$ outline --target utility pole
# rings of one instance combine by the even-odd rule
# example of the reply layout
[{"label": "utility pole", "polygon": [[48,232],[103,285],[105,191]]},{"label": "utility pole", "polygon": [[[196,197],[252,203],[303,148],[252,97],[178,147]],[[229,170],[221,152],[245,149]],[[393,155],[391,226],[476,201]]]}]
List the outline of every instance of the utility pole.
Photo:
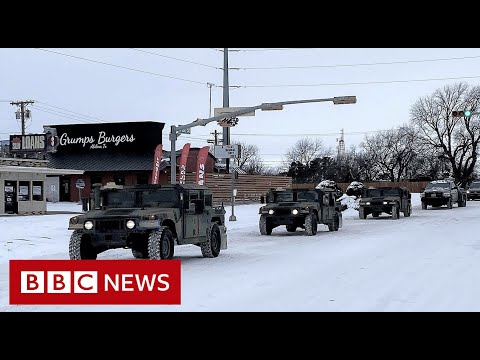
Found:
[{"label": "utility pole", "polygon": [[26,121],[26,119],[28,119],[31,117],[30,112],[30,110],[26,110],[26,106],[34,103],[34,101],[32,100],[28,100],[26,101],[22,101],[12,102],[9,104],[13,105],[20,106],[20,110],[17,110],[16,115],[16,119],[21,119],[22,125],[21,124],[22,130],[22,135],[25,135]]},{"label": "utility pole", "polygon": [[[229,89],[228,56],[228,48],[224,48],[224,55],[223,78],[223,108],[229,108]],[[234,202],[235,200],[234,191],[235,171],[231,171],[230,166],[230,159],[226,157],[225,161],[226,167],[226,172],[231,174],[231,205],[232,211],[229,221],[236,221],[236,217],[234,214]],[[223,145],[230,145],[230,127],[223,127]]]},{"label": "utility pole", "polygon": [[212,133],[209,134],[214,135],[214,139],[212,140],[207,140],[207,143],[210,143],[214,145],[213,154],[214,152],[214,157],[216,157],[215,148],[219,143],[219,139],[218,136],[220,133],[216,130]]},{"label": "utility pole", "polygon": [[[224,48],[224,54],[223,77],[223,108],[229,108],[229,84],[228,61],[228,48]],[[223,136],[222,145],[230,145],[230,127],[223,127]],[[226,172],[229,173],[230,171],[230,159],[225,159],[226,168]]]}]

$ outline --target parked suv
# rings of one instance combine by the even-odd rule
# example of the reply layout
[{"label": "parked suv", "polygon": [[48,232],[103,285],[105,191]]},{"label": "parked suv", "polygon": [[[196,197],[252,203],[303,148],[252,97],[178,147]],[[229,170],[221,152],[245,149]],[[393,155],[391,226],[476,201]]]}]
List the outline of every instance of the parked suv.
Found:
[{"label": "parked suv", "polygon": [[421,197],[422,209],[427,209],[427,206],[438,207],[446,205],[448,209],[452,209],[453,204],[457,203],[459,207],[466,207],[467,195],[463,188],[458,187],[452,180],[437,180],[435,181],[431,181],[420,195]]},{"label": "parked suv", "polygon": [[480,197],[480,180],[474,180],[470,185],[468,188],[467,193],[467,200],[472,200],[479,199]]},{"label": "parked suv", "polygon": [[[309,189],[305,190],[297,189],[279,189],[269,191],[266,196],[266,205],[259,209],[260,218],[259,223],[259,227],[261,235],[271,235],[273,229],[284,224],[288,232],[295,232],[298,228],[305,229],[305,233],[310,236],[316,234],[318,224],[324,224],[328,226],[329,231],[338,231],[342,226],[342,214],[340,209],[341,205],[336,199],[336,189]],[[262,204],[265,203],[265,199],[262,195],[261,200]]]},{"label": "parked suv", "polygon": [[107,250],[119,248],[130,248],[134,257],[142,259],[172,259],[175,245],[193,244],[199,246],[204,257],[217,257],[222,249],[227,249],[227,240],[225,222],[225,210],[223,206],[214,207],[212,203],[212,194],[205,186],[191,185],[147,185],[121,186],[110,183],[103,187],[95,188],[91,209],[84,214],[70,218],[68,230],[73,230],[69,245],[69,255],[71,260],[96,259],[98,254]]},{"label": "parked suv", "polygon": [[411,194],[407,188],[403,187],[380,187],[378,188],[373,188],[365,189],[362,197],[359,203],[359,219],[365,219],[370,213],[374,218],[379,217],[380,214],[385,213],[392,215],[392,219],[399,219],[401,211],[405,217],[409,217],[412,213]]}]

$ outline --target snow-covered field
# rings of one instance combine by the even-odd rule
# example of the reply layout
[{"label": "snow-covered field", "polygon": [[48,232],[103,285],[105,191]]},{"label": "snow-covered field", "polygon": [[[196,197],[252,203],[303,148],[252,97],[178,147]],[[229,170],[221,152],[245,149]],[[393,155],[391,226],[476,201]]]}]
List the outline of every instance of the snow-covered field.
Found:
[{"label": "snow-covered field", "polygon": [[[413,215],[409,218],[402,217],[396,221],[385,215],[375,220],[370,216],[365,220],[358,219],[358,212],[352,209],[345,210],[343,228],[330,234],[321,224],[316,236],[305,236],[303,232],[289,233],[283,227],[274,229],[272,236],[260,236],[258,229],[258,210],[261,204],[235,206],[236,222],[228,222],[228,250],[223,250],[218,258],[210,259],[203,258],[197,246],[176,246],[174,258],[182,261],[182,306],[14,306],[8,304],[8,259],[68,259],[68,243],[71,232],[67,228],[71,214],[0,217],[0,311],[298,311],[480,311],[480,202],[469,201],[466,208],[420,210],[419,194],[413,194]],[[99,259],[133,259],[130,250],[109,250],[99,255]],[[74,203],[48,203],[49,211],[64,210],[81,211],[81,206]],[[232,211],[227,206],[227,219]]]}]

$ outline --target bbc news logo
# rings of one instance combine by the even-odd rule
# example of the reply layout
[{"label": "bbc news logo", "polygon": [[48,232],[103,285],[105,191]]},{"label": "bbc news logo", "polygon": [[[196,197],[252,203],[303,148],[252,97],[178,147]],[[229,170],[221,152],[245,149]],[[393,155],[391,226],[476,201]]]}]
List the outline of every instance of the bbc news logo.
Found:
[{"label": "bbc news logo", "polygon": [[156,304],[173,305],[181,303],[181,265],[179,260],[158,261],[146,260],[84,260],[80,261],[62,260],[10,260],[10,304],[20,305],[25,304],[64,305],[87,304]]}]

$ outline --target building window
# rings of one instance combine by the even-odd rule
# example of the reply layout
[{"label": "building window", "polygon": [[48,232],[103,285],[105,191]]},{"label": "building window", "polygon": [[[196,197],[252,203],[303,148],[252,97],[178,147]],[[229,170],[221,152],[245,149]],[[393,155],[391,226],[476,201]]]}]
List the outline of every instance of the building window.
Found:
[{"label": "building window", "polygon": [[32,184],[32,200],[35,201],[42,201],[44,200],[43,195],[43,181],[33,181]]},{"label": "building window", "polygon": [[30,182],[28,181],[19,181],[18,201],[30,201]]}]

